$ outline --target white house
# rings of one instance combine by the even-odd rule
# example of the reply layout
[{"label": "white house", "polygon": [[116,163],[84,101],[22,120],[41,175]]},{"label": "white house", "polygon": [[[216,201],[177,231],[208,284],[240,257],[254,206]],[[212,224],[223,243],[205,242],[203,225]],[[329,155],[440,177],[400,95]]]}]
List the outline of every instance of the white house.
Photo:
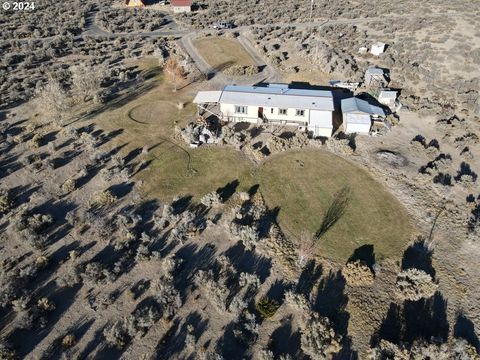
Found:
[{"label": "white house", "polygon": [[174,13],[187,13],[191,12],[192,8],[192,0],[171,0],[171,5]]},{"label": "white house", "polygon": [[372,43],[371,49],[370,51],[372,55],[378,56],[384,52],[385,50],[386,44],[381,42],[377,42],[373,44]]},{"label": "white house", "polygon": [[343,122],[345,133],[352,133],[369,134],[372,124],[372,119],[377,119],[385,116],[384,110],[379,107],[371,105],[367,101],[354,97],[341,100],[341,106],[343,117]]},{"label": "white house", "polygon": [[[271,84],[265,87],[255,86],[227,86],[221,91],[199,91],[193,102],[199,105],[199,109],[213,113],[224,121],[260,123],[297,126],[301,129],[310,131],[313,136],[321,136],[328,137],[332,136],[333,126],[332,117],[334,109],[333,95],[330,91],[303,89],[293,89],[285,84]],[[219,104],[219,114],[209,110],[208,104]]]}]

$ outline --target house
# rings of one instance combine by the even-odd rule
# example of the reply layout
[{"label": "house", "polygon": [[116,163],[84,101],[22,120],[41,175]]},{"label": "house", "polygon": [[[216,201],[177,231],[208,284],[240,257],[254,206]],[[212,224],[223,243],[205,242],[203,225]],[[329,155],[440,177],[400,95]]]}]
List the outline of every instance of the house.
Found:
[{"label": "house", "polygon": [[187,13],[191,12],[192,6],[192,0],[171,0],[171,5],[174,13]]},{"label": "house", "polygon": [[381,42],[377,42],[373,44],[372,44],[371,48],[370,53],[376,56],[378,56],[384,52],[385,50],[386,44]]},{"label": "house", "polygon": [[366,70],[364,78],[364,82],[367,87],[372,86],[385,87],[388,83],[387,74],[385,70],[380,68],[374,67],[370,67]]},{"label": "house", "polygon": [[[270,84],[266,86],[227,86],[221,91],[199,91],[193,102],[198,104],[200,110],[212,113],[224,121],[235,122],[248,122],[252,123],[296,126],[301,130],[307,130],[314,136],[331,137],[333,129],[332,119],[334,108],[333,96],[331,91],[304,89],[294,89],[285,84]],[[213,107],[219,107],[216,113]]]},{"label": "house", "polygon": [[343,122],[345,133],[352,133],[369,134],[372,124],[372,120],[375,121],[383,118],[385,115],[384,111],[379,107],[370,104],[366,101],[355,97],[341,100],[341,106],[343,118]]},{"label": "house", "polygon": [[401,105],[397,100],[398,92],[393,90],[381,90],[378,96],[378,102],[388,107],[393,111],[398,111],[401,106]]},{"label": "house", "polygon": [[144,7],[145,5],[144,1],[142,0],[125,0],[124,5],[127,7]]}]

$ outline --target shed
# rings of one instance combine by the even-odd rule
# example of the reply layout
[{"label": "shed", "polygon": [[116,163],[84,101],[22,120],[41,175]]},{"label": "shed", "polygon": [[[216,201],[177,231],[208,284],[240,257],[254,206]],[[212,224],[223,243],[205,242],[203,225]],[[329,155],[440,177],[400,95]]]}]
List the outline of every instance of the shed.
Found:
[{"label": "shed", "polygon": [[343,117],[343,122],[345,133],[352,133],[369,134],[372,123],[372,118],[385,117],[385,112],[380,107],[369,104],[367,101],[354,97],[341,100],[341,106]]},{"label": "shed", "polygon": [[372,55],[378,56],[384,52],[386,44],[381,42],[377,42],[373,44],[372,43],[371,49],[370,51]]},{"label": "shed", "polygon": [[387,78],[386,77],[386,72],[384,69],[375,67],[369,67],[366,71],[365,73],[364,80],[366,86],[377,86],[381,87],[385,86],[388,82]]},{"label": "shed", "polygon": [[378,96],[378,102],[382,104],[387,106],[391,109],[395,107],[396,103],[397,95],[397,91],[391,90],[381,90]]},{"label": "shed", "polygon": [[192,6],[192,0],[171,0],[171,5],[174,13],[187,13],[191,12]]}]

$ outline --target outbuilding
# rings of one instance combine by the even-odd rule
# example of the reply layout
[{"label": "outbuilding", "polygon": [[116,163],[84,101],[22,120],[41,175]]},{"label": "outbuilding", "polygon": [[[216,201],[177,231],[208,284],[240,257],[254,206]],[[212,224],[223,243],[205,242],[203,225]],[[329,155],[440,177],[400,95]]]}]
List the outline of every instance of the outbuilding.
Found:
[{"label": "outbuilding", "polygon": [[367,87],[372,86],[383,87],[387,85],[388,83],[387,74],[385,70],[381,68],[374,67],[370,67],[365,71],[364,82]]},{"label": "outbuilding", "polygon": [[171,5],[174,13],[187,13],[191,12],[192,8],[192,0],[171,0]]},{"label": "outbuilding", "polygon": [[333,119],[334,104],[332,91],[308,89],[297,89],[291,88],[286,84],[270,84],[266,86],[227,86],[221,91],[199,91],[193,102],[197,104],[200,110],[215,114],[212,104],[218,105],[218,113],[216,114],[221,120],[231,122],[246,122],[264,124],[296,126],[300,129],[309,131],[314,136],[331,137],[333,129]]},{"label": "outbuilding", "polygon": [[397,100],[398,94],[398,92],[394,90],[381,90],[378,96],[378,101],[379,103],[388,107],[393,111],[398,111],[400,106],[401,106]]},{"label": "outbuilding", "polygon": [[370,52],[374,55],[377,56],[381,55],[385,50],[386,44],[381,42],[377,42],[373,44],[372,44]]},{"label": "outbuilding", "polygon": [[124,4],[125,4],[126,7],[144,7],[145,5],[144,1],[142,0],[125,0]]},{"label": "outbuilding", "polygon": [[343,124],[345,133],[350,133],[369,134],[372,124],[372,119],[374,120],[385,117],[385,112],[380,107],[369,104],[367,101],[354,97],[341,100],[341,105],[343,120]]}]

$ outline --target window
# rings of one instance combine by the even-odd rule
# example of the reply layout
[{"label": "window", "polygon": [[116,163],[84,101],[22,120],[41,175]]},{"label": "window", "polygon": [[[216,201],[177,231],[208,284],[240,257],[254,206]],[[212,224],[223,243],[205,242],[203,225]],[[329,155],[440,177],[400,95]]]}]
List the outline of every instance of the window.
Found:
[{"label": "window", "polygon": [[271,114],[273,114],[274,113],[274,109],[272,107],[271,109]]},{"label": "window", "polygon": [[279,109],[278,112],[279,115],[287,115],[287,109]]},{"label": "window", "polygon": [[237,106],[236,104],[235,109],[235,113],[244,114],[248,113],[247,112],[247,107],[245,106]]},{"label": "window", "polygon": [[301,109],[296,109],[296,116],[303,116],[301,117],[305,116],[305,110]]}]

